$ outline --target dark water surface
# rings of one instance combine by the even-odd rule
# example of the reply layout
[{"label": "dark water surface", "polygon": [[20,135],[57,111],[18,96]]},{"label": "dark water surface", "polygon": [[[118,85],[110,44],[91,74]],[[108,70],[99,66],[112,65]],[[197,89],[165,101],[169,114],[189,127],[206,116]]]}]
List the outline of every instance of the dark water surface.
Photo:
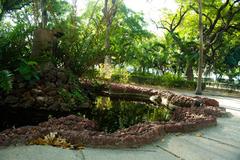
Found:
[{"label": "dark water surface", "polygon": [[130,126],[141,122],[161,120],[159,121],[167,121],[170,117],[170,112],[167,108],[153,106],[142,103],[137,102],[121,101],[113,101],[108,97],[98,97],[91,108],[86,108],[81,110],[77,112],[59,112],[53,111],[39,110],[20,108],[0,107],[0,131],[8,128],[24,126],[29,125],[36,125],[41,122],[47,121],[51,117],[56,117],[56,118],[69,115],[69,114],[73,114],[81,116],[89,119],[94,120],[98,123],[100,130],[108,132],[113,132],[121,128],[126,128]]}]

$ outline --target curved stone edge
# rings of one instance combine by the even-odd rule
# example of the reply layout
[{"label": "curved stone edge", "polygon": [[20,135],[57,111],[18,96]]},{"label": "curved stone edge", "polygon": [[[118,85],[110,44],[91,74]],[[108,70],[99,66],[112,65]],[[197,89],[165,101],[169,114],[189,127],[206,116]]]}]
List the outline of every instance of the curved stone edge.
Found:
[{"label": "curved stone edge", "polygon": [[[159,122],[143,123],[137,124],[128,128],[119,130],[113,133],[109,133],[91,130],[86,129],[87,126],[78,128],[74,130],[71,125],[68,129],[68,126],[57,126],[46,125],[46,127],[42,127],[45,125],[22,127],[14,129],[9,129],[4,131],[0,133],[0,146],[7,146],[13,144],[29,144],[29,142],[40,137],[42,137],[52,132],[57,132],[61,137],[66,139],[67,141],[76,146],[81,145],[93,147],[110,148],[123,148],[138,147],[155,141],[162,138],[166,133],[183,132],[188,132],[195,131],[202,128],[213,126],[217,124],[216,118],[211,116],[202,118],[185,120],[178,122],[175,121],[163,123]],[[62,120],[63,122],[64,118],[68,119],[69,117],[73,119],[76,117],[77,120],[89,122],[91,120],[80,119],[76,116],[70,115],[71,116],[63,117],[55,120],[55,121]],[[54,120],[49,121],[54,124]],[[80,125],[79,124],[72,124],[74,125]],[[44,123],[47,124],[47,122]]]},{"label": "curved stone edge", "polygon": [[215,126],[217,125],[217,121],[215,117],[210,117],[203,119],[199,119],[195,121],[189,121],[173,123],[168,123],[164,125],[164,128],[167,133],[185,132],[189,132],[196,131],[200,129],[208,127]]},{"label": "curved stone edge", "polygon": [[[91,136],[85,132],[79,133],[76,132],[60,133],[61,137],[68,138],[70,143],[76,145],[82,144],[88,146],[92,147],[111,148],[126,148],[137,147],[153,142],[158,139],[162,138],[166,134],[163,125],[162,125],[151,123],[148,124],[139,124],[132,126],[132,128],[137,128],[141,125],[147,128],[147,127],[151,126],[150,130],[144,133],[137,134],[131,133],[126,132],[125,134],[123,130],[120,130],[116,132],[111,134],[103,133]],[[140,129],[144,129],[142,128],[140,127]]]}]

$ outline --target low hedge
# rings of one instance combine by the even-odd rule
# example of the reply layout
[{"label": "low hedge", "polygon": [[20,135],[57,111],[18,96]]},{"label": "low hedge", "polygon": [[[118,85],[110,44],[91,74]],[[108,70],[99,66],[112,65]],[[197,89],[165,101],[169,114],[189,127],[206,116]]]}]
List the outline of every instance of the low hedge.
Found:
[{"label": "low hedge", "polygon": [[[166,74],[162,76],[158,76],[150,74],[141,75],[137,73],[131,73],[128,78],[128,81],[140,84],[156,85],[163,86],[170,88],[173,88],[196,89],[197,83],[198,82],[193,81],[189,81],[184,79],[184,78],[176,76],[170,73],[166,73]],[[120,74],[113,74],[111,79],[115,82],[121,82],[122,75]],[[203,91],[206,87],[206,85],[204,82],[202,85],[202,86]]]}]

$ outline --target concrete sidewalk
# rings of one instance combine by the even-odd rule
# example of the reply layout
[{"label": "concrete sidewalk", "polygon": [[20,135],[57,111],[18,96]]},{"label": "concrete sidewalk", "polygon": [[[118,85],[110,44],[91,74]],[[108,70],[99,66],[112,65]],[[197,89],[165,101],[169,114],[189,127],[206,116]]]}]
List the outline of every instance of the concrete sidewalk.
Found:
[{"label": "concrete sidewalk", "polygon": [[218,118],[218,125],[215,127],[205,129],[195,132],[184,134],[170,134],[164,137],[164,139],[143,147],[134,149],[106,149],[86,148],[82,150],[76,151],[51,147],[52,146],[25,146],[9,147],[0,149],[0,160],[126,160],[177,160],[175,159],[194,160],[240,160],[240,100],[238,99],[223,97],[213,97],[220,101],[220,104],[229,109],[233,116],[229,118]]}]

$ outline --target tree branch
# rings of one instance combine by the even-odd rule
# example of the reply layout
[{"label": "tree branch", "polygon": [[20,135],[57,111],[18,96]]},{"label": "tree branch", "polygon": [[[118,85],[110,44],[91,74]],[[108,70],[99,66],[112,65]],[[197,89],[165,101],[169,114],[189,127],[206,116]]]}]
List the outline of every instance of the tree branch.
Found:
[{"label": "tree branch", "polygon": [[[178,16],[180,16],[178,21],[176,25],[172,28],[172,24],[171,26],[171,28],[170,29],[174,32],[176,28],[180,25],[184,17],[189,10],[190,9],[186,9],[182,14],[182,6],[180,9],[180,15]],[[173,18],[171,25],[172,23],[173,24],[176,16]]]},{"label": "tree branch", "polygon": [[[206,14],[204,13],[201,14],[209,21],[210,25],[210,27],[213,23],[212,19]],[[194,6],[192,6],[191,4],[190,8],[196,13],[199,14],[198,8],[197,10]],[[206,30],[207,29],[204,29],[204,34]]]},{"label": "tree branch", "polygon": [[229,3],[229,0],[225,0],[227,1],[222,5],[220,7],[217,12],[217,14],[212,24],[207,32],[207,34],[211,33],[214,29],[218,21],[221,17],[221,12],[226,8]]},{"label": "tree branch", "polygon": [[163,29],[169,31],[167,32],[171,32],[171,30],[169,28],[165,27],[165,25],[161,22],[160,21],[161,25],[160,27],[157,22],[153,20],[151,20],[155,25],[157,29]]}]

